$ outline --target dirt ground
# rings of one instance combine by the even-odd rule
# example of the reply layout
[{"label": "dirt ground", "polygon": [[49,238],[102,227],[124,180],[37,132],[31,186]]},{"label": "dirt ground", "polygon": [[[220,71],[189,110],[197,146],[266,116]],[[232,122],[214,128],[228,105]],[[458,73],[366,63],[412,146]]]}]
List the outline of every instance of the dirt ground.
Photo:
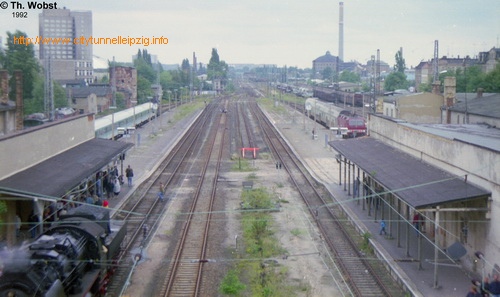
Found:
[{"label": "dirt ground", "polygon": [[[280,257],[275,259],[279,264],[287,267],[289,272],[288,281],[292,284],[305,289],[295,292],[296,296],[342,296],[342,284],[337,283],[340,277],[337,271],[332,265],[332,261],[318,230],[300,197],[290,184],[284,170],[276,170],[274,162],[265,158],[259,158],[251,164],[255,167],[255,171],[249,172],[239,172],[229,171],[221,174],[221,178],[228,181],[228,187],[223,190],[225,202],[226,218],[224,234],[224,240],[220,241],[220,252],[212,257],[231,257],[226,252],[234,249],[238,238],[242,233],[239,229],[239,216],[240,196],[242,189],[241,182],[248,179],[249,174],[255,175],[254,188],[263,187],[284,201],[281,205],[281,211],[273,213],[275,223],[274,228],[275,236],[287,253],[287,258]],[[154,239],[144,250],[145,259],[139,263],[130,279],[129,286],[123,296],[155,296],[153,288],[158,276],[156,272],[160,265],[168,265],[169,259],[165,259],[165,252],[169,247],[176,219],[175,214],[180,211],[183,200],[181,193],[169,201],[168,210],[164,216],[162,225],[156,232]],[[215,280],[208,296],[223,296],[218,293],[218,284]],[[319,175],[328,176],[331,172],[319,172]],[[307,162],[322,162],[314,159]]]}]

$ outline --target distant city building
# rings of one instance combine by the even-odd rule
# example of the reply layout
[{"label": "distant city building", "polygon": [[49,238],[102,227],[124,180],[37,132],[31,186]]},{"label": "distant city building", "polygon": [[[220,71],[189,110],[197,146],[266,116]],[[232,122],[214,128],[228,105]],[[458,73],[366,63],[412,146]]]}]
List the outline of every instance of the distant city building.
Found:
[{"label": "distant city building", "polygon": [[116,87],[116,91],[122,93],[124,97],[127,108],[133,106],[137,104],[137,69],[133,67],[117,66],[115,67],[110,67],[110,86],[113,86],[114,83]]},{"label": "distant city building", "polygon": [[332,55],[331,55],[330,51],[327,51],[325,55],[319,57],[314,60],[313,59],[312,65],[314,77],[315,77],[327,68],[331,68],[334,73],[338,71],[337,70],[339,66],[337,66],[343,62],[337,57]]},{"label": "distant city building", "polygon": [[71,106],[79,112],[77,113],[98,113],[109,109],[109,108],[112,103],[113,94],[110,86],[106,84],[92,84],[88,86],[72,87],[66,86],[67,97],[71,99]]},{"label": "distant city building", "polygon": [[91,83],[93,78],[93,51],[92,44],[81,44],[73,41],[82,38],[87,38],[92,36],[92,15],[91,11],[71,11],[68,9],[56,9],[52,10],[44,10],[39,16],[39,36],[42,38],[61,38],[61,42],[54,42],[40,43],[39,48],[39,57],[43,66],[47,68],[47,61],[50,60],[51,65],[52,79],[57,80],[80,79],[84,79],[87,83]]},{"label": "distant city building", "polygon": [[481,52],[479,53],[478,64],[483,68],[481,69],[485,72],[489,72],[495,69],[498,64],[500,60],[500,48],[495,48],[494,46],[491,50],[485,52]]},{"label": "distant city building", "polygon": [[[462,69],[465,67],[469,67],[477,64],[479,60],[468,57],[462,58],[449,58],[445,56],[438,59],[438,68],[440,72],[445,71],[455,71],[458,69]],[[429,61],[423,61],[418,64],[415,68],[415,81],[416,89],[418,90],[421,83],[429,84],[432,83],[433,75],[433,71],[432,67],[434,60],[433,58]]]},{"label": "distant city building", "polygon": [[[480,88],[476,94],[456,94],[457,102],[449,108],[449,118],[451,124],[481,124],[486,125],[497,130],[500,125],[500,94],[483,94]],[[443,119],[447,119],[444,115]]]},{"label": "distant city building", "polygon": [[394,92],[394,94],[389,96],[385,96],[383,100],[383,115],[391,118],[395,118],[407,121],[412,123],[427,124],[436,124],[441,122],[441,115],[440,108],[443,104],[443,96],[440,94],[435,94],[426,92],[422,93],[410,93],[405,90],[400,90],[400,93]]}]

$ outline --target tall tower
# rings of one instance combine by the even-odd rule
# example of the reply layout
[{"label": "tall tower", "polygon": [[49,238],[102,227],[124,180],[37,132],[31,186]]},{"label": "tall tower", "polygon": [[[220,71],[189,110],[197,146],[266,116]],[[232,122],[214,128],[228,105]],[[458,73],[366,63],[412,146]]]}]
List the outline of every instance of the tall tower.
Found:
[{"label": "tall tower", "polygon": [[339,2],[339,52],[338,56],[342,62],[344,61],[343,42],[343,34],[344,36],[343,27],[344,20],[343,17],[343,2]]},{"label": "tall tower", "polygon": [[42,65],[46,65],[46,60],[50,59],[51,63],[52,80],[57,80],[84,79],[87,83],[91,83],[93,79],[93,53],[92,44],[78,44],[74,42],[75,38],[87,38],[92,36],[92,15],[91,11],[71,11],[68,9],[60,9],[52,10],[44,9],[39,15],[39,36],[46,38],[57,38],[62,41],[58,43],[40,43],[39,48],[39,55]]}]

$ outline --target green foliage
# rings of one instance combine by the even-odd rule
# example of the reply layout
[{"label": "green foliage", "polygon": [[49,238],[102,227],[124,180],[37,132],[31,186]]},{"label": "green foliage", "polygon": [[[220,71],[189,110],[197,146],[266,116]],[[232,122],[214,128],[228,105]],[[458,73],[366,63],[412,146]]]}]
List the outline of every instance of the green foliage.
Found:
[{"label": "green foliage", "polygon": [[432,90],[432,85],[429,83],[421,83],[418,88],[418,91],[421,92],[431,92]]},{"label": "green foliage", "polygon": [[[24,97],[24,114],[27,115],[34,113],[40,112],[44,113],[44,105],[45,83],[44,78],[40,73],[34,76],[33,86],[32,97]],[[64,88],[57,82],[53,81],[54,103],[54,108],[68,107],[68,102]]]},{"label": "green foliage", "polygon": [[[34,48],[33,43],[27,46],[23,44],[15,43],[14,38],[22,37],[27,38],[27,34],[18,30],[15,33],[7,32],[7,47],[4,54],[3,52],[0,56],[0,64],[8,71],[9,75],[13,76],[15,70],[21,70],[23,75],[23,98],[32,98],[33,84],[37,75],[41,68],[34,54]],[[10,85],[11,90],[9,95],[11,100],[15,100],[15,78],[11,76]]]},{"label": "green foliage", "polygon": [[500,64],[499,62],[494,70],[488,73],[484,76],[483,84],[482,87],[483,87],[485,92],[498,93],[500,92]]},{"label": "green foliage", "polygon": [[147,97],[153,96],[153,92],[151,88],[151,82],[149,81],[145,78],[141,76],[137,76],[137,90],[138,104],[141,104],[149,101]]},{"label": "green foliage", "polygon": [[342,81],[356,83],[361,81],[361,79],[360,75],[354,72],[347,70],[343,71],[342,71],[339,78],[341,82]]},{"label": "green foliage", "polygon": [[226,295],[235,296],[239,295],[241,291],[245,290],[246,286],[242,283],[240,282],[237,271],[234,270],[230,270],[223,279],[221,283],[219,288],[221,293],[222,293]]},{"label": "green foliage", "polygon": [[364,233],[363,234],[363,240],[361,246],[361,250],[367,253],[371,251],[370,243],[369,241],[371,237],[371,234],[368,232]]},{"label": "green foliage", "polygon": [[394,67],[394,71],[402,73],[404,73],[405,69],[406,69],[405,60],[403,57],[403,55],[402,50],[400,50],[396,53],[395,58],[396,63]]},{"label": "green foliage", "polygon": [[[0,201],[0,214],[7,212],[7,206],[5,202],[6,201]],[[1,227],[3,222],[0,218],[0,225]],[[1,215],[0,217],[1,219]]]},{"label": "green foliage", "polygon": [[299,228],[295,228],[291,230],[291,234],[297,237],[298,237],[302,234],[303,234],[302,230],[298,229]]},{"label": "green foliage", "polygon": [[[471,92],[477,92],[478,88],[482,88],[484,92],[493,93],[500,92],[500,64],[498,64],[495,69],[487,73],[482,72],[480,66],[469,66],[465,68],[458,68],[455,70],[448,70],[445,72],[440,74],[439,78],[441,82],[441,85],[443,85],[445,77],[451,76],[456,78],[457,91],[458,93]],[[421,84],[418,90],[426,90],[424,84],[424,89]],[[428,89],[430,90],[430,85]]]},{"label": "green foliage", "polygon": [[244,205],[245,205],[250,208],[255,209],[269,209],[273,208],[273,205],[270,196],[264,188],[256,188],[258,189],[253,189],[249,191],[244,191],[242,194],[242,198]]},{"label": "green foliage", "polygon": [[387,91],[393,91],[397,89],[407,89],[408,87],[408,82],[404,73],[400,72],[391,72],[386,78],[384,82],[384,89]]},{"label": "green foliage", "polygon": [[212,54],[209,62],[207,66],[207,71],[208,79],[211,80],[216,79],[220,79],[225,80],[227,77],[228,70],[228,66],[225,62],[220,60],[217,50],[217,49],[213,48],[212,50]]},{"label": "green foliage", "polygon": [[145,79],[152,83],[156,82],[157,74],[156,72],[150,64],[144,60],[140,59],[136,59],[135,61],[134,59],[134,66],[136,67],[137,71],[137,76]]},{"label": "green foliage", "polygon": [[188,59],[183,59],[182,62],[181,66],[181,70],[185,72],[189,72],[191,68],[190,64]]},{"label": "green foliage", "polygon": [[137,95],[139,104],[147,102],[149,97],[153,96],[153,92],[151,89],[151,84],[154,84],[157,80],[157,71],[153,67],[151,60],[151,56],[145,48],[142,52],[139,48],[138,52],[137,57],[134,61],[134,66],[137,71]]},{"label": "green foliage", "polygon": [[119,92],[117,92],[116,95],[116,106],[118,110],[121,110],[126,109],[126,103],[125,98],[123,94]]},{"label": "green foliage", "polygon": [[326,67],[321,73],[322,79],[325,80],[331,81],[333,76],[333,71],[331,67]]}]

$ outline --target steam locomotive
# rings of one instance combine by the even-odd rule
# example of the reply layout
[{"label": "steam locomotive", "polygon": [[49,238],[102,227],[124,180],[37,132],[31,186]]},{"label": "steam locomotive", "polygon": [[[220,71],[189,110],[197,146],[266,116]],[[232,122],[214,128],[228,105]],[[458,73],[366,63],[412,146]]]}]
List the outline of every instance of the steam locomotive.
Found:
[{"label": "steam locomotive", "polygon": [[14,250],[1,252],[2,263],[0,279],[0,297],[13,296],[17,297],[38,296],[50,297],[55,296],[97,296],[105,294],[107,284],[116,264],[114,262],[121,251],[121,247],[126,235],[126,222],[110,220],[109,215],[109,210],[91,205],[83,205],[70,210],[35,240]]}]

